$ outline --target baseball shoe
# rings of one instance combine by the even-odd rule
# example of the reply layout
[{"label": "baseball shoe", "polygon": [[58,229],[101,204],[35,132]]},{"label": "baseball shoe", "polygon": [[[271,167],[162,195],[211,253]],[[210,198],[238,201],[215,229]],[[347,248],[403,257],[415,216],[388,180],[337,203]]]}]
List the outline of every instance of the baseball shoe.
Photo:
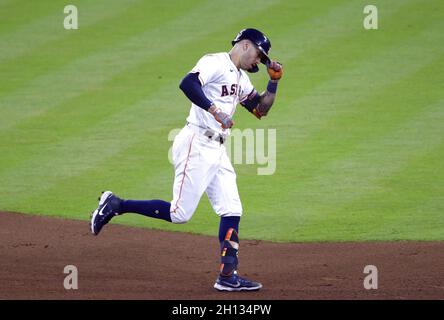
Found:
[{"label": "baseball shoe", "polygon": [[237,272],[234,272],[232,275],[227,277],[219,275],[219,276],[214,285],[214,288],[219,291],[256,291],[262,288],[262,284],[241,277],[237,275]]},{"label": "baseball shoe", "polygon": [[110,191],[104,191],[99,199],[99,204],[97,208],[91,215],[91,220],[90,225],[91,231],[93,235],[98,235],[101,230],[114,216],[118,215],[120,204],[122,200],[116,196]]}]

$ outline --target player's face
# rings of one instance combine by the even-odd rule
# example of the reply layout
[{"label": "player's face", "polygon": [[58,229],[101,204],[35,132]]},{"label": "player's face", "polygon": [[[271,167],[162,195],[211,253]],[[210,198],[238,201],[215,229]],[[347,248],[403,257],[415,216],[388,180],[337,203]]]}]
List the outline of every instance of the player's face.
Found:
[{"label": "player's face", "polygon": [[241,58],[241,63],[240,67],[245,70],[251,69],[254,65],[256,65],[260,63],[261,55],[261,51],[254,45],[250,42],[249,42]]}]

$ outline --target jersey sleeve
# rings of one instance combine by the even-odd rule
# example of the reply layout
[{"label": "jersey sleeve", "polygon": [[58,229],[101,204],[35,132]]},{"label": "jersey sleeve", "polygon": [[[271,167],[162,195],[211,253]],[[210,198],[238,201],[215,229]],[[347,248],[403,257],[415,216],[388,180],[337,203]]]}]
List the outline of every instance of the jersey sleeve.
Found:
[{"label": "jersey sleeve", "polygon": [[256,94],[257,93],[249,78],[247,76],[243,82],[242,87],[243,89],[239,97],[239,102],[241,103],[250,98],[254,97]]},{"label": "jersey sleeve", "polygon": [[199,73],[199,79],[203,87],[206,84],[217,80],[223,73],[221,66],[222,65],[216,55],[208,54],[201,58],[190,72],[191,73]]}]

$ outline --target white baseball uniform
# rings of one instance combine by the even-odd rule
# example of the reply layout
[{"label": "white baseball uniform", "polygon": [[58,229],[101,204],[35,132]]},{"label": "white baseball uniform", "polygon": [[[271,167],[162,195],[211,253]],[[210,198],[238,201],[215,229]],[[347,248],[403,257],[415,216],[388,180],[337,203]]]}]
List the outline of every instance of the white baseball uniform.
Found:
[{"label": "white baseball uniform", "polygon": [[[172,154],[175,170],[175,177],[173,189],[173,198],[170,211],[172,223],[184,223],[191,219],[204,192],[206,192],[214,211],[220,216],[242,216],[242,207],[237,188],[235,172],[226,152],[225,146],[220,139],[225,139],[230,133],[230,129],[223,129],[210,113],[196,105],[192,104],[186,125],[175,138],[172,150]],[[238,69],[233,63],[227,52],[204,55],[190,72],[199,74],[199,79],[202,85],[202,90],[206,96],[210,100],[225,113],[233,117],[237,104],[245,100],[255,90],[246,72]]]}]

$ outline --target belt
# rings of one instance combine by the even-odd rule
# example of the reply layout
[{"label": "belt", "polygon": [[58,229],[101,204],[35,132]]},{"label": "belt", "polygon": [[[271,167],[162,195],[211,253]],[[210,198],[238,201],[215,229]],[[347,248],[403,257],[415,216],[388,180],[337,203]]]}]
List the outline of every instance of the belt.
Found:
[{"label": "belt", "polygon": [[200,133],[212,140],[219,142],[221,144],[223,144],[225,142],[226,138],[225,136],[221,135],[214,131],[210,129],[201,127],[197,125],[187,122],[187,125],[198,131]]}]

